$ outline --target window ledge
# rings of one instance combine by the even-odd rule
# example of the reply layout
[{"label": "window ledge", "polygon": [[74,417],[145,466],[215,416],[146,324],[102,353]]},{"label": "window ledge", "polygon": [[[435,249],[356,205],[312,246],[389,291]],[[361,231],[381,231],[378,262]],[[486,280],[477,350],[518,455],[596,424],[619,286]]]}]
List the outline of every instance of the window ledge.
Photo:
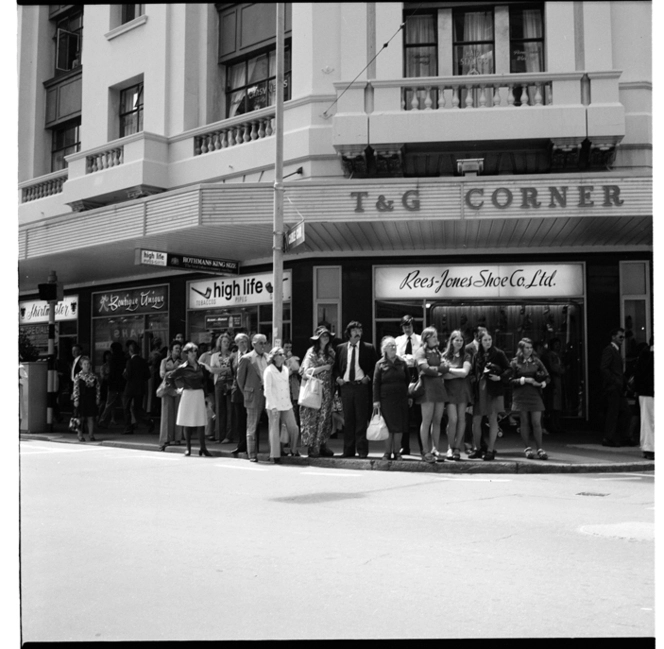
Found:
[{"label": "window ledge", "polygon": [[144,14],[127,23],[121,25],[113,29],[105,34],[105,38],[110,41],[111,40],[122,34],[132,30],[146,23],[147,19],[147,15]]}]

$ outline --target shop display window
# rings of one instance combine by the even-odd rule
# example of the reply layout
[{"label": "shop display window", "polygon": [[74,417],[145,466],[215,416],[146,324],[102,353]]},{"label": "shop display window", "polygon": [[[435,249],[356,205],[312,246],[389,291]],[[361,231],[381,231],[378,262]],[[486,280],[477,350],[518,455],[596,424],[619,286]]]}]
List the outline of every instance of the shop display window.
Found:
[{"label": "shop display window", "polygon": [[432,325],[438,329],[441,346],[446,345],[450,333],[459,328],[462,332],[467,343],[473,339],[472,329],[479,325],[485,326],[492,335],[494,344],[504,351],[509,360],[515,356],[519,340],[525,337],[531,338],[541,354],[546,353],[550,342],[560,340],[560,354],[564,370],[562,381],[562,414],[566,417],[583,417],[585,413],[585,360],[584,337],[584,309],[582,300],[553,302],[511,304],[503,302],[444,303],[422,300],[408,301],[376,301],[375,306],[375,321],[377,346],[384,335],[401,335],[400,321],[403,314],[411,314],[415,320],[415,332],[420,333],[425,326]]},{"label": "shop display window", "polygon": [[136,340],[141,346],[141,354],[147,359],[153,341],[160,339],[162,347],[168,345],[170,341],[168,337],[168,314],[163,313],[156,315],[124,315],[113,317],[94,318],[93,323],[93,332],[94,348],[92,361],[96,372],[101,365],[104,352],[110,349],[111,343],[118,342],[122,344],[123,348],[128,340]]}]

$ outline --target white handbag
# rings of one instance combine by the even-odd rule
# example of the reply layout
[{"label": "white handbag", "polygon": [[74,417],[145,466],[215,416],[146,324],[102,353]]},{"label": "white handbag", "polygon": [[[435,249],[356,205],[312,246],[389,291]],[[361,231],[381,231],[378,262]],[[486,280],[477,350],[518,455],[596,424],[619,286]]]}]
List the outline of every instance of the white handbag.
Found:
[{"label": "white handbag", "polygon": [[307,380],[302,382],[299,393],[298,404],[313,409],[320,409],[322,402],[322,380],[312,377]]},{"label": "white handbag", "polygon": [[389,438],[389,432],[387,426],[383,417],[378,409],[374,408],[372,416],[366,432],[366,438],[370,441],[383,441]]}]

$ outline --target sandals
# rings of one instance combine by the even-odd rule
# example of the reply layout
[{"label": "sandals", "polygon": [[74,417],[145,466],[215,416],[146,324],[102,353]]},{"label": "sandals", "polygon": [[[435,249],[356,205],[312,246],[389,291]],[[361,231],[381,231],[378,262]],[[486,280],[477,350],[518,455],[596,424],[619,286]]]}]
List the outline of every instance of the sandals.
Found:
[{"label": "sandals", "polygon": [[524,449],[525,457],[528,459],[534,459],[535,457],[535,455],[531,447],[528,447]]},{"label": "sandals", "polygon": [[548,454],[541,448],[537,450],[537,454],[538,458],[542,460],[547,460],[548,458]]},{"label": "sandals", "polygon": [[403,458],[401,454],[397,453],[394,454],[394,459],[395,461],[399,461],[403,460]]},{"label": "sandals", "polygon": [[428,463],[435,464],[436,460],[435,456],[431,453],[423,453],[422,456],[422,460]]},{"label": "sandals", "polygon": [[384,453],[382,457],[382,460],[391,460],[391,453]]},{"label": "sandals", "polygon": [[441,462],[441,463],[445,461],[445,456],[438,451],[439,450],[434,449],[432,452],[436,462]]},{"label": "sandals", "polygon": [[454,448],[452,452],[452,460],[455,461],[460,461],[461,459],[460,453],[459,449]]}]

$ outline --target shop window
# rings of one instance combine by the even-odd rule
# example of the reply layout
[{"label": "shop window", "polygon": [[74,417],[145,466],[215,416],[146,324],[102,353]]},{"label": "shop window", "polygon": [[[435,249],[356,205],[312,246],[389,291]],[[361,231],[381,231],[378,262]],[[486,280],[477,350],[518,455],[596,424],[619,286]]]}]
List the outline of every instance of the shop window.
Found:
[{"label": "shop window", "polygon": [[80,117],[52,130],[51,168],[51,172],[59,171],[68,167],[64,156],[80,151]]},{"label": "shop window", "polygon": [[652,330],[650,284],[650,266],[648,261],[620,262],[620,277],[622,325],[625,330],[625,339],[622,351],[626,362],[626,373],[630,374],[642,349],[649,343]]},{"label": "shop window", "polygon": [[[276,48],[261,54],[227,66],[227,84],[226,95],[227,117],[231,117],[244,114],[270,106],[274,105],[276,101]],[[291,98],[291,55],[290,46],[286,44],[284,58],[284,101]]]},{"label": "shop window", "polygon": [[122,137],[143,131],[143,82],[125,89],[120,92],[120,109],[119,116],[120,128],[119,137]]},{"label": "shop window", "polygon": [[55,34],[54,38],[55,46],[55,66],[56,74],[73,70],[81,65],[83,26],[83,10],[80,6],[75,8],[72,12],[55,20]]},{"label": "shop window", "polygon": [[425,326],[424,313],[425,313],[426,303],[421,300],[415,301],[376,301],[374,318],[376,329],[374,339],[378,348],[383,337],[388,335],[396,337],[403,333],[400,326],[401,318],[405,315],[411,315],[414,320],[414,332],[419,334]]},{"label": "shop window", "polygon": [[341,283],[341,266],[331,267],[314,267],[314,327],[324,322],[334,334],[340,335],[341,327],[341,298],[342,294]]},{"label": "shop window", "polygon": [[121,10],[121,24],[125,24],[144,14],[145,4],[123,4]]}]

